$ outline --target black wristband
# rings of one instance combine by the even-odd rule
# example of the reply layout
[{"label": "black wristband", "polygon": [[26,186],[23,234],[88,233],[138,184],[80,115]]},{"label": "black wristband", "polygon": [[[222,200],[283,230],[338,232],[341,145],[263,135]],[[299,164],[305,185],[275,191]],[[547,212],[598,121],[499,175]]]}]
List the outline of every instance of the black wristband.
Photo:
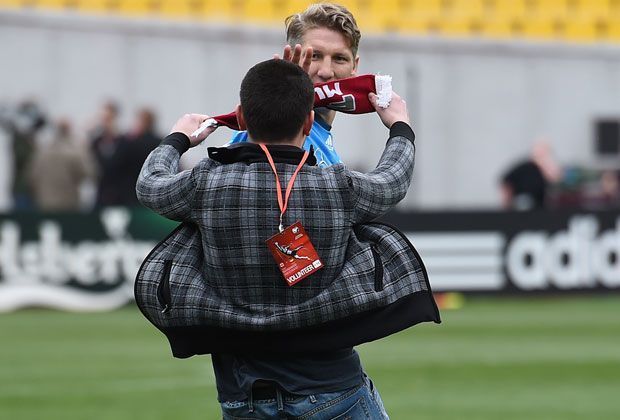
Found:
[{"label": "black wristband", "polygon": [[170,145],[174,147],[179,153],[181,155],[189,149],[191,144],[188,136],[183,133],[179,132],[174,132],[169,135],[162,141],[160,145]]},{"label": "black wristband", "polygon": [[415,135],[410,125],[402,121],[396,121],[390,128],[390,138],[398,136],[404,137],[408,139],[414,144],[415,139]]}]

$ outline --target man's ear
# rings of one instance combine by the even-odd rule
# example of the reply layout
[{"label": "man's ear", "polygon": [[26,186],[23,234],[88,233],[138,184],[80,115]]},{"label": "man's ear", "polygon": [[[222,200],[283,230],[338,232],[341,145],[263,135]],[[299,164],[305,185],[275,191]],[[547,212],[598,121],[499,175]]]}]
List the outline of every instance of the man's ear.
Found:
[{"label": "man's ear", "polygon": [[358,71],[360,58],[359,55],[355,57],[354,62],[354,66],[353,70],[351,74],[351,77],[356,76]]},{"label": "man's ear", "polygon": [[235,109],[235,113],[240,130],[247,130],[247,128],[243,114],[243,112],[240,104],[238,104]]},{"label": "man's ear", "polygon": [[314,110],[312,110],[307,116],[304,122],[303,129],[303,133],[306,137],[307,136],[309,135],[314,121]]}]

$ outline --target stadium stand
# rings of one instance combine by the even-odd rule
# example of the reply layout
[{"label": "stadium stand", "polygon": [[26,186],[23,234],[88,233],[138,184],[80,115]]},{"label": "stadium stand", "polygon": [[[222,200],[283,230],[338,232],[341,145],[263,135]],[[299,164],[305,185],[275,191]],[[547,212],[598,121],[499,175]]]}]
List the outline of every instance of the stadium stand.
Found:
[{"label": "stadium stand", "polygon": [[[338,2],[348,7],[358,18],[358,22],[365,33],[392,33],[457,37],[476,37],[506,39],[534,39],[575,42],[620,42],[620,0],[343,0]],[[81,13],[115,15],[131,17],[174,19],[187,19],[228,23],[244,23],[256,25],[280,25],[283,18],[296,11],[304,9],[311,2],[304,0],[0,0],[0,8],[34,10],[70,11]]]}]

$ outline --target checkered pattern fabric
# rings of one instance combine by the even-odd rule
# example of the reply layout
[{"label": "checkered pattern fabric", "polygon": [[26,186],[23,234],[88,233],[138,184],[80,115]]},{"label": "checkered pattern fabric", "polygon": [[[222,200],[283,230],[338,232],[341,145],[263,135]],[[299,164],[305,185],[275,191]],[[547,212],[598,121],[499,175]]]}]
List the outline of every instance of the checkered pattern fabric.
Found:
[{"label": "checkered pattern fabric", "polygon": [[[222,163],[206,158],[192,170],[178,173],[179,152],[171,145],[162,145],[151,153],[144,165],[137,186],[138,196],[142,203],[166,217],[185,222],[153,250],[139,271],[135,289],[137,302],[147,317],[158,327],[209,325],[243,330],[274,331],[312,326],[388,305],[403,297],[430,289],[421,261],[407,239],[392,228],[371,221],[389,210],[405,196],[412,178],[415,150],[412,140],[397,135],[390,138],[376,169],[367,174],[351,171],[341,164],[326,168],[305,165],[297,177],[284,218],[285,226],[301,220],[325,267],[291,288],[286,284],[265,243],[266,239],[277,233],[279,212],[273,173],[268,163]],[[276,163],[281,181],[290,179],[296,165]]]}]

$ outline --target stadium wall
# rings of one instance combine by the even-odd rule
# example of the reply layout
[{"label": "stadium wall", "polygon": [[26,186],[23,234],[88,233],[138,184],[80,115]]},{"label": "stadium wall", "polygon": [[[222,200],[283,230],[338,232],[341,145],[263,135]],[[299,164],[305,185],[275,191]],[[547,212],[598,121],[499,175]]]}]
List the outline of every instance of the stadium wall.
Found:
[{"label": "stadium wall", "polygon": [[[360,73],[378,72],[393,75],[395,90],[407,98],[418,140],[417,176],[402,209],[467,208],[491,208],[499,205],[498,176],[515,160],[526,155],[535,138],[547,136],[561,164],[575,163],[593,166],[604,164],[596,159],[593,144],[595,117],[620,117],[620,47],[616,46],[525,42],[401,37],[388,35],[362,37]],[[283,28],[268,28],[207,25],[201,23],[95,17],[73,14],[53,14],[1,11],[0,16],[0,54],[2,61],[0,84],[0,103],[14,103],[26,97],[36,97],[53,117],[68,116],[82,129],[90,122],[104,99],[119,99],[127,122],[135,108],[146,105],[154,108],[159,115],[161,132],[166,132],[178,116],[187,112],[224,113],[234,109],[241,78],[251,65],[282,51]],[[387,134],[374,115],[340,117],[333,132],[337,148],[349,166],[362,170],[372,169],[382,149]],[[224,144],[230,132],[222,128],[209,143]],[[205,155],[204,147],[185,158],[188,165]],[[0,186],[0,208],[6,208],[8,188]],[[8,183],[7,171],[0,171],[0,185]],[[0,166],[8,168],[6,153]],[[0,146],[6,151],[5,139]]]}]

